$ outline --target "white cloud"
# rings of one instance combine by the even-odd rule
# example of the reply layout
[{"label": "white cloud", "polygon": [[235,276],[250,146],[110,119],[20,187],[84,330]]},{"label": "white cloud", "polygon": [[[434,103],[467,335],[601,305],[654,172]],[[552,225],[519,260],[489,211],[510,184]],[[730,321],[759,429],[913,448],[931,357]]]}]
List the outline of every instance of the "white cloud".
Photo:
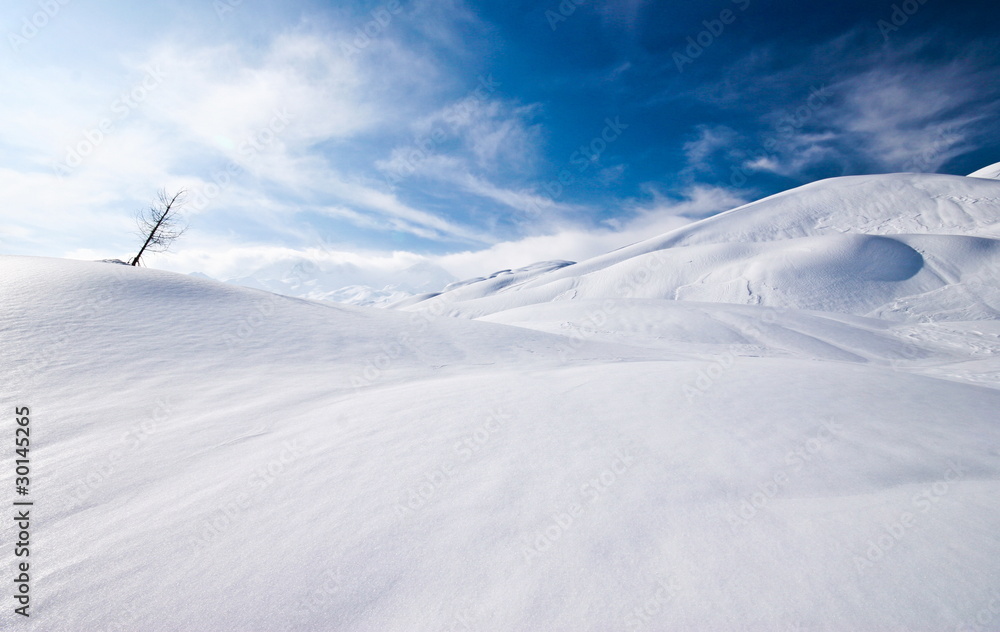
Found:
[{"label": "white cloud", "polygon": [[523,105],[499,97],[496,93],[500,85],[491,75],[481,76],[477,85],[466,94],[414,122],[412,141],[393,148],[388,159],[377,162],[378,166],[392,179],[399,180],[418,173],[426,177],[433,177],[440,172],[425,165],[430,160],[442,157],[449,159],[453,169],[458,165],[462,170],[492,176],[502,173],[530,173],[540,154],[541,127],[531,121],[541,109],[537,104]]},{"label": "white cloud", "polygon": [[[406,181],[411,178],[446,184],[451,191],[468,193],[516,211],[514,222],[536,225],[554,222],[568,214],[581,212],[581,208],[545,194],[532,184],[520,186],[498,184],[500,180],[511,182],[510,173],[528,176],[541,151],[540,127],[530,122],[540,108],[536,105],[521,105],[493,96],[497,85],[493,77],[482,77],[477,88],[414,123],[414,142],[392,148],[388,158],[375,163],[390,183],[406,185]],[[620,175],[619,171],[606,174],[612,179]]]},{"label": "white cloud", "polygon": [[[414,55],[389,34],[373,40],[362,49],[344,51],[341,46],[354,23],[343,23],[321,37],[304,28],[283,32],[257,48],[238,42],[188,46],[169,38],[121,57],[116,67],[106,67],[96,89],[93,77],[0,61],[0,69],[22,88],[0,104],[0,130],[6,139],[5,163],[22,165],[0,173],[8,201],[0,216],[28,238],[5,246],[8,252],[62,254],[86,244],[103,244],[112,252],[128,239],[119,237],[120,225],[159,188],[188,188],[196,202],[186,209],[190,216],[206,215],[200,229],[229,231],[211,223],[219,212],[249,212],[250,222],[281,229],[296,212],[341,209],[335,215],[358,226],[388,228],[426,238],[475,243],[492,242],[490,236],[407,203],[369,176],[375,157],[335,149],[367,135],[397,135],[434,101],[440,71],[429,57]],[[512,141],[517,130],[499,128],[478,135],[474,149],[485,159],[499,152],[505,139]]]},{"label": "white cloud", "polygon": [[[200,272],[217,279],[225,280],[242,277],[250,272],[276,264],[308,260],[320,266],[351,264],[375,274],[389,275],[428,260],[427,256],[403,251],[391,252],[368,252],[357,250],[346,251],[320,245],[299,249],[263,244],[253,244],[197,240],[189,240],[188,245],[175,253],[155,254],[148,259],[147,265],[184,273]],[[94,258],[91,251],[81,251],[82,258]]]},{"label": "white cloud", "polygon": [[449,106],[424,123],[432,126],[440,122],[449,126],[471,155],[479,168],[492,170],[500,166],[520,170],[534,161],[538,152],[539,127],[530,123],[530,117],[540,109],[536,105],[522,106],[497,100],[480,99],[475,94]]},{"label": "white cloud", "polygon": [[690,168],[696,171],[704,171],[710,168],[706,161],[721,150],[732,149],[739,140],[738,134],[732,129],[723,125],[702,125],[697,127],[698,135],[696,139],[686,142],[683,147]]},{"label": "white cloud", "polygon": [[583,210],[578,206],[562,202],[552,196],[541,193],[534,189],[517,189],[500,186],[481,176],[471,173],[466,162],[453,156],[437,155],[429,155],[418,160],[406,162],[410,175],[417,175],[454,186],[455,190],[470,193],[481,198],[488,199],[516,211],[515,220],[535,226],[555,221],[565,216]]},{"label": "white cloud", "polygon": [[698,88],[692,95],[715,106],[750,115],[763,128],[754,134],[752,123],[740,127],[742,138],[735,138],[719,126],[697,128],[699,136],[685,145],[691,174],[712,170],[711,158],[721,155],[730,163],[723,170],[765,171],[794,178],[814,178],[817,171],[850,173],[904,171],[934,172],[940,170],[948,161],[974,149],[990,135],[997,112],[997,90],[1000,74],[977,50],[975,42],[969,42],[967,50],[941,62],[939,52],[928,56],[929,49],[940,45],[939,38],[919,37],[897,44],[873,47],[865,40],[870,31],[855,28],[803,52],[801,61],[789,64],[781,52],[772,47],[756,48],[730,65],[721,80]]},{"label": "white cloud", "polygon": [[166,45],[154,50],[147,64],[162,71],[166,78],[147,108],[148,118],[184,134],[187,140],[212,148],[231,160],[242,161],[245,157],[240,144],[267,132],[278,119],[287,121],[274,141],[272,150],[300,150],[318,141],[348,138],[387,122],[389,113],[377,105],[376,96],[365,77],[364,59],[361,55],[349,57],[340,51],[336,40],[305,33],[283,33],[275,38],[263,53],[256,54],[234,43],[195,49]]},{"label": "white cloud", "polygon": [[547,260],[564,260],[581,261],[645,239],[652,238],[700,219],[744,204],[746,200],[728,189],[703,186],[690,188],[681,199],[668,198],[654,193],[651,203],[629,209],[629,219],[607,221],[604,228],[597,229],[568,225],[544,235],[531,236],[519,240],[500,243],[483,250],[462,252],[436,257],[434,261],[455,276],[465,278],[488,274],[501,269],[520,267]]},{"label": "white cloud", "polygon": [[987,111],[994,106],[977,103],[975,84],[995,80],[989,75],[957,61],[945,64],[891,63],[848,74],[818,92],[805,96],[790,108],[771,113],[767,118],[774,123],[774,131],[764,137],[765,151],[751,157],[745,166],[752,170],[761,170],[794,177],[806,172],[811,167],[825,162],[868,167],[880,171],[935,172],[951,159],[975,148],[975,124],[988,118]]},{"label": "white cloud", "polygon": [[[442,255],[428,255],[400,250],[389,252],[347,250],[313,235],[309,242],[316,245],[303,248],[280,247],[264,244],[251,245],[193,235],[174,253],[157,254],[150,258],[149,265],[182,272],[200,271],[220,279],[235,278],[276,263],[308,260],[322,268],[326,264],[352,264],[379,274],[391,274],[424,262],[439,266],[456,277],[462,279],[488,274],[501,269],[519,267],[542,261],[557,259],[579,261],[640,241],[654,237],[697,220],[744,204],[747,200],[726,189],[702,186],[690,188],[681,198],[670,198],[654,192],[651,199],[643,204],[634,203],[625,210],[630,219],[608,220],[601,228],[592,228],[579,224],[565,223],[544,234],[498,243],[486,248]],[[91,251],[79,251],[75,255],[89,259],[104,258]],[[330,213],[352,213],[349,209],[329,208]]]},{"label": "white cloud", "polygon": [[844,95],[843,105],[828,118],[847,133],[854,134],[862,141],[869,155],[887,169],[897,170],[934,171],[950,159],[971,149],[968,126],[983,115],[972,103],[975,99],[974,83],[990,79],[957,62],[944,65],[905,65],[886,69],[880,68],[846,79],[838,88]]}]

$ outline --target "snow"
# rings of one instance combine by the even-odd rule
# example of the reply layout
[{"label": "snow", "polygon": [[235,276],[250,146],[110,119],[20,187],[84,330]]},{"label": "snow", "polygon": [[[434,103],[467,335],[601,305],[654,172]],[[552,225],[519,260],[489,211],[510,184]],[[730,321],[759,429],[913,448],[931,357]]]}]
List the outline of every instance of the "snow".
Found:
[{"label": "snow", "polygon": [[[1000,582],[1000,329],[996,285],[1000,183],[946,176],[895,175],[826,181],[762,201],[588,261],[507,271],[385,309],[325,303],[126,265],[0,256],[0,391],[7,405],[32,408],[32,617],[13,615],[10,597],[0,615],[2,629],[175,631],[392,630],[889,630],[996,629],[1000,616],[989,609]],[[14,567],[9,522],[2,533],[5,574]],[[9,460],[0,473],[0,490],[14,488]]]},{"label": "snow", "polygon": [[310,258],[304,256],[284,259],[259,268],[242,277],[227,280],[228,283],[267,291],[288,296],[356,305],[383,306],[398,302],[413,295],[440,289],[456,279],[437,264],[425,261],[402,268],[366,269],[354,263],[338,263],[327,261],[322,257]]},{"label": "snow", "polygon": [[995,163],[995,164],[985,167],[969,175],[969,177],[985,178],[990,179],[1000,179],[1000,163]]},{"label": "snow", "polygon": [[[929,314],[915,309],[930,292],[961,292],[968,308],[948,318],[961,319],[968,313],[994,313],[1000,306],[997,286],[980,281],[995,278],[1000,270],[1000,184],[991,181],[939,175],[895,174],[836,178],[815,183],[758,201],[592,259],[498,287],[484,281],[462,285],[434,299],[447,304],[449,315],[476,318],[531,304],[582,298],[654,298],[748,304],[902,318],[941,317],[931,304]],[[417,312],[428,308],[412,298],[394,306]],[[889,314],[891,304],[898,304],[895,314]]]}]

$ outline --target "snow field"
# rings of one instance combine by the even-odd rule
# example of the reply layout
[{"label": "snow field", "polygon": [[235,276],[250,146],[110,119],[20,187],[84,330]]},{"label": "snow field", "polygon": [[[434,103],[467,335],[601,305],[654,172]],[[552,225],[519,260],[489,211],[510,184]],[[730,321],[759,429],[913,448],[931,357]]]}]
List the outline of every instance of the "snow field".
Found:
[{"label": "snow field", "polygon": [[[467,283],[384,310],[327,304],[145,269],[42,258],[0,257],[0,396],[8,405],[32,408],[33,519],[31,620],[0,610],[2,627],[51,632],[87,630],[568,630],[934,630],[995,627],[1000,551],[1000,385],[996,234],[997,184],[988,180],[902,175],[819,182],[581,264],[548,263]],[[12,489],[12,471],[0,469],[0,488]],[[12,550],[10,525],[0,532],[4,551]]]}]

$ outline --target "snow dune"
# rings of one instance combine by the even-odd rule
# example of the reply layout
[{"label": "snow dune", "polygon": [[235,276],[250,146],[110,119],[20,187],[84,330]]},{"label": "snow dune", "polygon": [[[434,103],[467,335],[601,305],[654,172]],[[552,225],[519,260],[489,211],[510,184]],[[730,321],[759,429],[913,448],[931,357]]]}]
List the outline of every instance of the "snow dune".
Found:
[{"label": "snow dune", "polygon": [[[2,629],[175,631],[376,630],[920,630],[997,629],[1000,616],[989,609],[1000,583],[1000,324],[995,313],[997,182],[932,176],[891,176],[820,183],[579,264],[553,262],[459,285],[394,311],[295,299],[173,274],[109,264],[0,256],[0,390],[7,405],[31,407],[33,433],[32,617],[0,611]],[[0,531],[5,568],[12,568],[10,524]],[[0,489],[14,486],[9,466],[0,471]],[[881,195],[913,202],[896,208]],[[866,211],[842,205],[869,199]]]}]

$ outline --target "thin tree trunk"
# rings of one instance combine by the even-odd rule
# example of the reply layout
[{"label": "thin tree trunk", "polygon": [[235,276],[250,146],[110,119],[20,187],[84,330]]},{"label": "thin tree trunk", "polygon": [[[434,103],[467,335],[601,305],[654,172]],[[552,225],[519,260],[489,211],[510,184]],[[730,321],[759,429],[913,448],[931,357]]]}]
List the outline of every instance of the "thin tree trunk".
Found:
[{"label": "thin tree trunk", "polygon": [[163,220],[164,215],[157,223],[153,230],[151,231],[142,247],[139,252],[132,261],[131,266],[137,266],[141,256],[148,245],[153,238],[156,232]]},{"label": "thin tree trunk", "polygon": [[172,206],[178,195],[175,195],[166,206],[162,214],[154,227],[150,232],[145,242],[138,253],[133,259],[131,263],[132,266],[137,266],[144,251],[152,240],[153,240],[160,226],[169,213]]}]

